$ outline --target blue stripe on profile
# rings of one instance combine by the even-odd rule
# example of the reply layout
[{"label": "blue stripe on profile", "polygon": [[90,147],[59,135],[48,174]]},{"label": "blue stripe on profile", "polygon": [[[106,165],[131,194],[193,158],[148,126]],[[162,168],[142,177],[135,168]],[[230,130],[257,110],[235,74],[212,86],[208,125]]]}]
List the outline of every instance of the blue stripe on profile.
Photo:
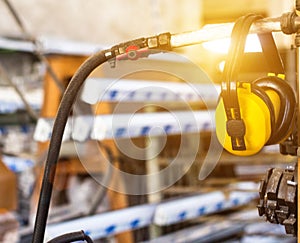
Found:
[{"label": "blue stripe on profile", "polygon": [[115,135],[117,137],[122,137],[124,134],[126,130],[127,129],[120,127],[122,128],[118,128]]},{"label": "blue stripe on profile", "polygon": [[108,227],[105,229],[105,231],[107,234],[108,235],[114,233],[116,228],[116,225],[112,225]]},{"label": "blue stripe on profile", "polygon": [[223,209],[223,202],[220,202],[216,204],[216,209],[219,210]]},{"label": "blue stripe on profile", "polygon": [[140,221],[141,220],[137,219],[135,220],[134,220],[131,222],[130,223],[131,228],[135,228],[138,227],[138,226],[140,222]]},{"label": "blue stripe on profile", "polygon": [[150,126],[144,126],[143,128],[142,126],[141,135],[147,135],[148,134],[150,130]]},{"label": "blue stripe on profile", "polygon": [[239,199],[235,198],[236,199],[232,199],[234,200],[232,201],[235,206],[239,204]]},{"label": "blue stripe on profile", "polygon": [[204,207],[202,207],[198,209],[198,214],[201,215],[205,214],[206,208]]},{"label": "blue stripe on profile", "polygon": [[181,212],[178,216],[178,217],[180,220],[184,220],[186,217],[187,213],[188,212],[185,211]]},{"label": "blue stripe on profile", "polygon": [[109,95],[111,99],[115,99],[118,93],[118,91],[116,90],[111,90]]},{"label": "blue stripe on profile", "polygon": [[172,127],[171,125],[167,125],[164,127],[164,131],[167,133],[169,133]]}]

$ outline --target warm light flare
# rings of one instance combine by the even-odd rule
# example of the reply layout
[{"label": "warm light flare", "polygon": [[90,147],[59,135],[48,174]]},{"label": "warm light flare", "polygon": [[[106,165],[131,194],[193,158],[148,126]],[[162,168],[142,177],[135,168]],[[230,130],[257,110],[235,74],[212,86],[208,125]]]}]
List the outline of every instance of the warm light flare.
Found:
[{"label": "warm light flare", "polygon": [[[230,46],[230,38],[223,38],[225,39],[221,39],[209,41],[202,44],[205,49],[212,52],[217,53],[223,54],[227,54]],[[255,34],[251,34],[249,35],[248,35],[245,48],[245,52],[260,52],[262,51],[260,43],[257,35]]]}]

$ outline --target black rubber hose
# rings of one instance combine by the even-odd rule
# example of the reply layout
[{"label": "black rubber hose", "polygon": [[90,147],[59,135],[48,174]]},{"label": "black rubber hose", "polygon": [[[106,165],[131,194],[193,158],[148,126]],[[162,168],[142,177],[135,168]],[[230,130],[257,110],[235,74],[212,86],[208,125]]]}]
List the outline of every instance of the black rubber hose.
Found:
[{"label": "black rubber hose", "polygon": [[68,243],[78,241],[86,241],[88,243],[93,243],[92,239],[82,231],[77,231],[79,232],[74,232],[65,234],[57,237],[47,242],[48,243]]},{"label": "black rubber hose", "polygon": [[42,243],[44,239],[45,230],[52,193],[53,185],[56,169],[56,167],[59,155],[64,131],[68,118],[70,112],[72,108],[73,104],[82,85],[91,72],[100,65],[107,61],[107,57],[105,55],[105,51],[101,51],[93,55],[86,60],[79,68],[72,78],[62,98],[56,117],[54,124],[47,157],[42,184],[34,228],[33,237],[32,243]]}]

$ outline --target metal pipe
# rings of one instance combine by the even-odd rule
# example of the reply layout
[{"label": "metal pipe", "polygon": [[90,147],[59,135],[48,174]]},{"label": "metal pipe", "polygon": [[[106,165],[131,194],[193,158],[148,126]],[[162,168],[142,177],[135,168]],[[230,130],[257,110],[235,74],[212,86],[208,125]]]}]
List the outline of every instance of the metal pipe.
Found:
[{"label": "metal pipe", "polygon": [[[226,23],[224,24],[213,24],[205,26],[199,30],[182,33],[174,34],[171,35],[171,44],[172,48],[176,48],[191,45],[198,44],[209,41],[223,38],[230,37],[231,33],[234,23]],[[286,17],[283,15],[279,17],[266,18],[259,20],[252,25],[250,29],[250,33],[254,33],[277,32],[282,32],[281,26],[281,22]],[[295,26],[299,27],[300,23],[300,17],[297,16],[293,19]]]}]

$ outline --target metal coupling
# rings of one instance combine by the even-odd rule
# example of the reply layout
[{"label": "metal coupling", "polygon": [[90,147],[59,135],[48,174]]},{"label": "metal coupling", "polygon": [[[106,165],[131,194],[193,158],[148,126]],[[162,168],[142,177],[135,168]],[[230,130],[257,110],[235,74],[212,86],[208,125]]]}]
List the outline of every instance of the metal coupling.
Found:
[{"label": "metal coupling", "polygon": [[299,27],[299,24],[297,22],[297,17],[298,17],[296,13],[294,12],[287,12],[289,13],[285,13],[281,16],[280,21],[281,29],[284,34],[288,34],[289,35],[297,32]]},{"label": "metal coupling", "polygon": [[296,1],[295,5],[297,11],[298,10],[299,12],[300,8],[300,0],[296,0],[295,3]]},{"label": "metal coupling", "polygon": [[171,50],[171,35],[168,31],[167,33],[163,33],[156,36],[148,37],[147,40],[147,45],[149,49],[169,50]]},{"label": "metal coupling", "polygon": [[111,66],[111,67],[115,67],[116,63],[116,58],[119,60],[135,60],[140,58],[149,56],[151,53],[155,53],[163,51],[171,50],[171,33],[163,33],[158,35],[145,38],[141,38],[122,43],[114,46],[105,52],[105,55]]}]

